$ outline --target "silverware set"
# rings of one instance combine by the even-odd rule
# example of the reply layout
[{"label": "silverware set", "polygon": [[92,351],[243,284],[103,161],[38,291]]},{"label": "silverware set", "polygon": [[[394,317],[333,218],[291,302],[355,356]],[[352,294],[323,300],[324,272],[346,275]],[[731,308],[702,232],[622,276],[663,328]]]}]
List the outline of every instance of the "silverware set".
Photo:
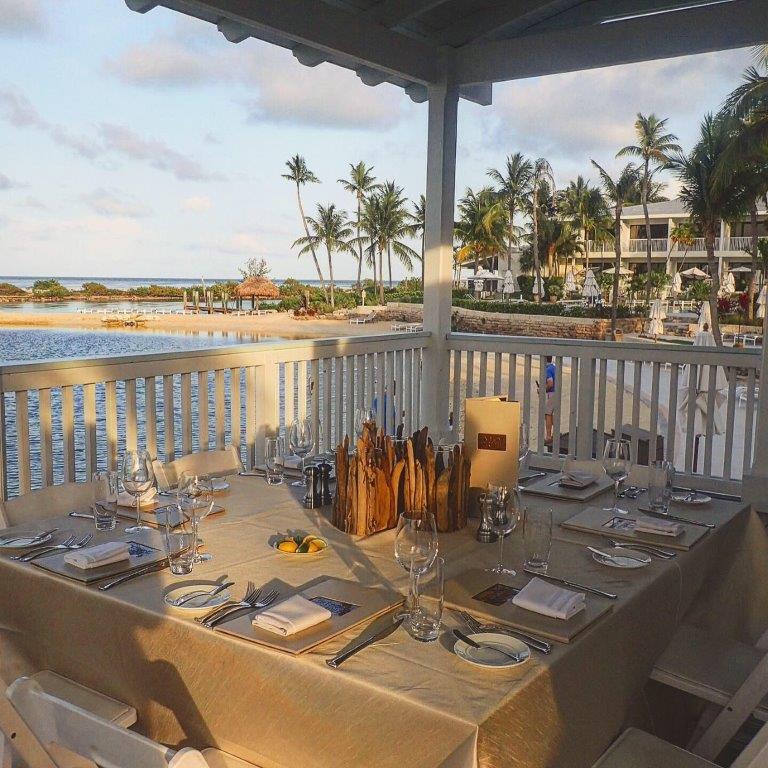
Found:
[{"label": "silverware set", "polygon": [[473,633],[494,632],[508,635],[524,642],[533,649],[543,654],[549,654],[552,649],[551,643],[540,638],[535,637],[521,631],[504,626],[487,623],[483,623],[466,611],[457,611],[458,615],[462,618],[469,630]]},{"label": "silverware set", "polygon": [[200,589],[194,590],[170,602],[174,607],[180,607],[185,605],[192,600],[198,598],[205,597],[206,599],[203,604],[219,594],[229,587],[234,585],[235,582],[227,582],[217,585],[210,589]]},{"label": "silverware set", "polygon": [[661,559],[671,559],[676,557],[676,552],[645,544],[639,542],[635,543],[617,541],[610,538],[605,538],[605,543],[609,546],[617,548],[626,548],[648,553]]},{"label": "silverware set", "polygon": [[273,589],[262,595],[264,588],[256,588],[250,581],[246,589],[246,593],[243,599],[239,601],[230,600],[201,617],[195,617],[195,621],[208,628],[212,628],[236,612],[247,609],[261,609],[267,607],[275,601],[279,594],[277,590]]},{"label": "silverware set", "polygon": [[23,536],[13,536],[0,538],[0,545],[6,546],[25,539],[28,539],[28,544],[24,546],[33,547],[41,543],[43,539],[44,539],[59,530],[55,528],[37,534],[33,537]]},{"label": "silverware set", "polygon": [[10,559],[22,562],[29,562],[41,556],[51,554],[59,550],[76,550],[87,546],[93,538],[92,533],[79,538],[74,534],[59,544],[53,545],[40,545],[32,551],[22,555],[14,556]]},{"label": "silverware set", "polygon": [[[588,546],[587,550],[596,555],[603,560],[619,565],[621,564],[617,556],[603,551],[592,546]],[[637,557],[628,553],[625,553],[620,556],[626,559],[646,565],[649,563],[649,559],[645,559]]]},{"label": "silverware set", "polygon": [[667,519],[673,521],[705,528],[712,529],[716,528],[716,524],[692,519],[671,514],[667,512],[663,512],[652,510],[643,510],[643,513],[658,517],[662,519]]}]

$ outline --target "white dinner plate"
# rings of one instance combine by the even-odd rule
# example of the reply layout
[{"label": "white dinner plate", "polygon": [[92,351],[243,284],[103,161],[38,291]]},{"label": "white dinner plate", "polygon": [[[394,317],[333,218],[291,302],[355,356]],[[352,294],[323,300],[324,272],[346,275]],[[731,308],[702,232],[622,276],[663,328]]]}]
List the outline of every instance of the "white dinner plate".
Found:
[{"label": "white dinner plate", "polygon": [[9,534],[4,537],[0,537],[0,548],[16,549],[20,549],[44,544],[48,542],[52,539],[52,534],[48,534],[38,540],[34,538],[39,535],[39,532],[27,531],[21,531],[13,534]]},{"label": "white dinner plate", "polygon": [[178,587],[168,592],[164,597],[164,602],[171,607],[177,610],[184,611],[201,611],[215,608],[221,605],[225,602],[230,599],[231,595],[228,589],[212,597],[208,597],[204,595],[191,599],[187,602],[180,606],[174,606],[171,602],[193,592],[204,589],[209,590],[214,588],[215,584],[200,584],[198,585],[187,585]]},{"label": "white dinner plate", "polygon": [[600,551],[605,553],[615,559],[604,558],[593,552],[592,557],[595,562],[608,567],[623,569],[635,569],[645,567],[651,563],[651,558],[648,554],[628,548],[606,547],[600,547]]},{"label": "white dinner plate", "polygon": [[706,504],[712,500],[711,497],[700,492],[696,492],[693,498],[688,498],[689,493],[680,493],[672,495],[672,500],[676,503],[691,506],[698,506]]},{"label": "white dinner plate", "polygon": [[[455,654],[463,660],[473,665],[486,668],[497,669],[512,668],[525,663],[530,657],[530,649],[526,644],[517,639],[505,634],[490,632],[483,632],[466,635],[484,648],[476,649],[458,638],[453,649]],[[507,652],[520,655],[520,661],[514,661],[495,648],[500,648]]]}]

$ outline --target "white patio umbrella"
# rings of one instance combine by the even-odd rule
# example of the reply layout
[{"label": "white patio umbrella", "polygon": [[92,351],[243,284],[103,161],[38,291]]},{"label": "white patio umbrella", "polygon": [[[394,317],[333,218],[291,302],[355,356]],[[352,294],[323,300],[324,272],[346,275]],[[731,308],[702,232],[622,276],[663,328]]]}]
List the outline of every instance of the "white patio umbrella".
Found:
[{"label": "white patio umbrella", "polygon": [[681,276],[679,272],[675,272],[672,282],[672,289],[674,293],[678,293],[682,292],[682,280]]},{"label": "white patio umbrella", "polygon": [[748,273],[752,271],[750,267],[745,265],[741,265],[743,266],[738,266],[731,269],[730,272],[741,273]]},{"label": "white patio umbrella", "polygon": [[692,267],[679,273],[682,276],[691,278],[695,277],[700,278],[705,278],[709,277],[707,273],[697,267]]},{"label": "white patio umbrella", "polygon": [[662,320],[658,319],[651,319],[649,323],[648,330],[648,335],[655,337],[661,336],[664,332],[664,328]]},{"label": "white patio umbrella", "polygon": [[543,280],[539,274],[534,279],[532,290],[533,294],[538,296],[543,297],[545,293],[545,290]]},{"label": "white patio umbrella", "polygon": [[502,289],[502,293],[507,294],[513,294],[519,290],[516,280],[511,270],[508,269],[505,273],[504,278]]},{"label": "white patio umbrella", "polygon": [[593,271],[591,269],[586,272],[585,281],[581,293],[582,297],[590,299],[595,298],[600,296],[600,290]]},{"label": "white patio umbrella", "polygon": [[704,326],[706,323],[709,330],[712,325],[711,311],[710,306],[708,301],[703,301],[697,324],[697,332],[705,332]]},{"label": "white patio umbrella", "polygon": [[727,273],[723,279],[721,288],[728,294],[732,294],[736,291],[735,280],[733,273],[733,271]]},{"label": "white patio umbrella", "polygon": [[573,271],[569,268],[566,273],[565,280],[564,289],[566,293],[574,293],[578,291],[578,287],[575,276]]},{"label": "white patio umbrella", "polygon": [[758,295],[756,317],[759,319],[764,319],[766,315],[766,305],[768,302],[768,285],[763,285]]},{"label": "white patio umbrella", "polygon": [[[628,276],[633,274],[632,270],[622,266],[619,271],[620,276]],[[616,273],[615,267],[611,267],[603,270],[603,274],[607,274],[612,275]]]}]

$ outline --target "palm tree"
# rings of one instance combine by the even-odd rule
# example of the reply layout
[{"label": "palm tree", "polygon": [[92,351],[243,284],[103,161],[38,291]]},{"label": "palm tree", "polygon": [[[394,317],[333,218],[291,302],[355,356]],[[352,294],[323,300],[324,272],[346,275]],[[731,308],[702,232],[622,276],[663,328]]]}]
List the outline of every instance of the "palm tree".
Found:
[{"label": "palm tree", "polygon": [[[580,230],[569,221],[558,217],[548,215],[540,209],[539,216],[539,224],[537,229],[539,254],[545,254],[545,260],[548,276],[559,275],[559,267],[561,260],[566,262],[579,254],[583,254],[583,242],[580,235]],[[528,238],[531,245],[531,256],[532,254],[532,231]]]},{"label": "palm tree", "polygon": [[578,176],[575,182],[571,181],[567,187],[561,192],[558,199],[559,209],[562,215],[573,221],[574,225],[582,228],[585,247],[585,267],[589,269],[591,233],[595,242],[599,239],[604,240],[605,231],[608,227],[606,221],[609,216],[606,204],[599,189],[592,187],[582,176]]},{"label": "palm tree", "polygon": [[488,169],[487,174],[497,185],[497,194],[506,207],[507,215],[507,243],[508,265],[512,265],[513,249],[518,241],[517,231],[514,222],[515,214],[522,208],[531,190],[531,183],[534,169],[532,163],[520,153],[518,152],[507,157],[505,167],[502,171],[495,169]]},{"label": "palm tree", "polygon": [[425,249],[426,202],[425,194],[420,194],[418,201],[412,203],[413,207],[412,218],[413,235],[419,237],[421,245],[420,252],[422,292],[424,289]]},{"label": "palm tree", "polygon": [[623,207],[637,182],[638,170],[634,163],[627,164],[616,179],[612,178],[604,168],[593,160],[592,164],[597,170],[600,176],[604,194],[613,206],[614,214],[614,231],[613,235],[615,254],[615,258],[612,293],[611,333],[614,340],[616,332],[621,264],[621,217]]},{"label": "palm tree", "polygon": [[[552,201],[556,199],[554,175],[550,163],[544,158],[537,158],[533,165],[532,187],[531,192],[532,227],[532,240],[534,275],[534,286],[541,284],[541,268],[539,252],[538,222],[539,214],[539,194],[543,185],[548,184],[547,189],[551,191]],[[539,304],[541,300],[540,292],[534,291],[534,301]]]},{"label": "palm tree", "polygon": [[[305,216],[301,196],[301,187],[306,184],[311,183],[319,183],[319,179],[307,166],[304,157],[297,154],[285,163],[290,172],[281,176],[285,179],[295,183],[299,210],[306,237],[309,238],[310,235]],[[310,245],[310,250],[316,269],[322,290],[327,301],[328,296],[323,276],[315,250],[314,245]]]},{"label": "palm tree", "polygon": [[688,250],[695,244],[696,236],[695,228],[688,222],[680,222],[674,226],[670,233],[670,244],[666,259],[667,267],[667,272],[669,272],[669,264],[672,248],[676,246],[678,249],[682,246],[684,249],[682,258],[678,267],[678,271],[684,263]]},{"label": "palm tree", "polygon": [[[671,154],[683,152],[677,142],[677,138],[674,134],[665,132],[667,119],[659,119],[653,114],[646,116],[638,113],[635,125],[637,144],[626,146],[617,153],[617,157],[626,156],[636,157],[642,161],[642,171],[640,179],[641,189],[641,200],[645,221],[645,229],[647,268],[648,276],[652,271],[652,247],[648,206],[653,174],[664,168]],[[651,286],[649,281],[646,288],[646,301],[650,304]]]},{"label": "palm tree", "polygon": [[460,244],[456,254],[457,259],[463,263],[469,258],[474,258],[475,274],[479,271],[481,261],[490,260],[504,249],[507,219],[505,208],[492,188],[486,186],[477,192],[468,188],[458,205],[459,218],[455,226],[455,232]]},{"label": "palm tree", "polygon": [[331,310],[335,309],[335,291],[332,254],[336,252],[346,252],[354,254],[354,250],[350,242],[353,231],[348,221],[346,212],[338,210],[334,204],[326,206],[317,204],[317,218],[306,217],[306,222],[311,233],[295,241],[292,247],[301,246],[300,255],[312,251],[322,245],[325,247],[328,261]]},{"label": "palm tree", "polygon": [[363,199],[359,224],[361,233],[356,239],[357,247],[362,247],[365,254],[367,264],[373,271],[374,293],[378,290],[380,299],[383,303],[383,278],[382,273],[383,253],[384,248],[382,236],[384,229],[384,213],[380,192],[375,192]]},{"label": "palm tree", "polygon": [[699,140],[689,155],[678,153],[669,160],[668,167],[675,171],[682,184],[680,198],[688,211],[693,224],[703,232],[711,280],[709,298],[714,336],[718,345],[723,344],[717,316],[717,299],[720,282],[717,260],[715,256],[715,243],[721,220],[732,221],[743,216],[751,202],[742,169],[731,169],[723,176],[722,163],[734,136],[736,122],[726,114],[715,116],[708,114],[701,124]]},{"label": "palm tree", "polygon": [[731,93],[725,104],[725,110],[740,121],[741,125],[729,152],[729,161],[732,162],[731,158],[750,157],[765,153],[768,143],[768,51],[761,66],[767,71],[764,75],[757,67],[749,67],[743,76],[744,82]]},{"label": "palm tree", "polygon": [[357,289],[361,287],[361,276],[363,259],[362,242],[360,238],[362,205],[365,197],[378,188],[373,172],[373,167],[368,168],[364,162],[360,161],[356,164],[349,163],[349,175],[347,179],[337,179],[345,190],[355,196],[357,208],[357,217],[355,221],[358,249],[358,256]]},{"label": "palm tree", "polygon": [[411,237],[414,233],[413,217],[407,208],[407,200],[403,195],[403,189],[397,186],[394,181],[387,181],[382,185],[380,194],[383,210],[384,239],[386,246],[388,265],[388,280],[390,288],[392,287],[392,253],[394,253],[409,272],[413,272],[413,259],[418,257],[418,253],[404,242],[402,238]]}]

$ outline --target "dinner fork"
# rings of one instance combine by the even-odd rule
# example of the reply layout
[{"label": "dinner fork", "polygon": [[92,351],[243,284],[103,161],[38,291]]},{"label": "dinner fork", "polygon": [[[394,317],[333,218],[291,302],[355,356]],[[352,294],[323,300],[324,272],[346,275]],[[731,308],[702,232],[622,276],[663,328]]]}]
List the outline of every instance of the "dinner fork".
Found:
[{"label": "dinner fork", "polygon": [[40,556],[49,554],[58,550],[76,550],[84,547],[93,539],[93,534],[88,534],[79,540],[68,543],[64,543],[40,549],[17,558],[21,562],[30,562]]},{"label": "dinner fork", "polygon": [[277,590],[271,590],[263,597],[261,597],[262,589],[259,589],[250,599],[237,602],[225,607],[216,615],[206,620],[201,622],[205,627],[212,628],[232,614],[244,609],[259,609],[264,608],[273,603],[278,596]]},{"label": "dinner fork", "polygon": [[[230,599],[221,605],[216,607],[203,616],[201,617],[195,617],[195,621],[202,623],[211,619],[216,615],[228,607],[240,601]],[[242,599],[242,602],[246,602],[259,595],[261,590],[256,588],[253,582],[249,581],[246,586],[245,593]]]},{"label": "dinner fork", "polygon": [[519,631],[504,626],[482,623],[472,615],[464,611],[458,611],[459,614],[472,633],[479,633],[491,631],[509,635],[518,638],[527,644],[532,648],[543,654],[549,654],[552,649],[552,645],[548,642]]},{"label": "dinner fork", "polygon": [[640,543],[620,542],[606,537],[605,541],[607,545],[612,547],[632,549],[654,555],[662,559],[671,559],[676,557],[676,553],[671,551]]},{"label": "dinner fork", "polygon": [[[38,544],[31,550],[25,553],[17,555],[11,557],[12,560],[21,560],[31,554],[49,549],[54,545],[47,544]],[[74,544],[77,538],[76,534],[72,534],[63,541],[60,546],[62,546]]]}]

